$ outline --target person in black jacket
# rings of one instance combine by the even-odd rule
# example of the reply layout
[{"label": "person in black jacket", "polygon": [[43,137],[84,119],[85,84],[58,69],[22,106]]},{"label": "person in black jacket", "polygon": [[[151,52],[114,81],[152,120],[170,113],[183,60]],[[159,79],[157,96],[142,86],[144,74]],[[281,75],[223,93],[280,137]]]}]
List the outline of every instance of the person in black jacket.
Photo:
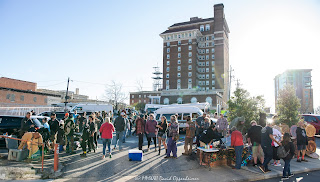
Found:
[{"label": "person in black jacket", "polygon": [[283,137],[282,145],[284,146],[286,152],[290,151],[289,152],[289,154],[284,158],[283,159],[285,163],[284,167],[283,172],[282,180],[288,179],[288,178],[293,176],[293,175],[290,171],[290,162],[295,153],[295,149],[293,144],[290,138],[290,134],[289,133],[285,133]]},{"label": "person in black jacket", "polygon": [[59,127],[59,122],[56,118],[56,114],[55,113],[51,113],[51,117],[50,115],[51,119],[48,122],[50,129],[50,140],[52,144],[51,146],[52,150],[52,154],[53,152],[55,143],[56,143],[57,138],[57,134]]},{"label": "person in black jacket", "polygon": [[115,119],[114,126],[116,130],[116,141],[114,147],[115,150],[118,143],[119,147],[119,150],[122,150],[122,145],[120,144],[122,144],[121,140],[119,143],[120,137],[123,137],[123,133],[125,129],[126,125],[124,117],[123,119],[124,114],[122,111],[121,116],[120,116]]},{"label": "person in black jacket", "polygon": [[81,153],[80,156],[82,157],[86,157],[87,149],[87,145],[89,145],[90,128],[90,127],[86,119],[85,118],[82,122],[82,130],[81,143],[81,147],[83,151],[82,155]]},{"label": "person in black jacket", "polygon": [[166,151],[167,154],[167,146],[165,142],[166,142],[167,136],[167,129],[168,125],[167,120],[165,116],[162,116],[161,118],[161,122],[155,126],[158,128],[158,137],[159,151],[158,155],[160,155],[161,147],[161,142],[162,142]]},{"label": "person in black jacket", "polygon": [[21,137],[32,128],[34,128],[34,124],[32,120],[31,119],[31,112],[27,112],[26,117],[25,115],[25,119],[24,117],[21,122],[20,137]]},{"label": "person in black jacket", "polygon": [[88,152],[91,152],[91,150],[94,150],[94,154],[96,150],[96,144],[95,146],[94,138],[96,131],[96,124],[94,120],[94,118],[91,114],[89,117],[89,120],[90,131],[89,138],[89,148]]},{"label": "person in black jacket", "polygon": [[[297,148],[298,152],[297,157],[297,162],[302,162],[300,161],[309,162],[304,158],[306,150],[306,148],[307,144],[308,146],[308,139],[306,134],[306,130],[304,128],[304,122],[299,120],[297,130],[296,129],[297,140]],[[302,154],[301,159],[300,158],[300,153]]]}]

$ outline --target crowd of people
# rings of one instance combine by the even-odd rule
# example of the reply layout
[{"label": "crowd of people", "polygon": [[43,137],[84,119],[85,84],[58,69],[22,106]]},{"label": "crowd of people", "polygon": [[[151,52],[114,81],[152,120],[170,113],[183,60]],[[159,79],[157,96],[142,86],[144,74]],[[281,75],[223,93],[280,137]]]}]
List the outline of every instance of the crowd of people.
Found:
[{"label": "crowd of people", "polygon": [[[45,132],[42,131],[40,136],[36,134],[35,126],[30,119],[32,113],[28,112],[26,116],[21,122],[21,136],[26,135],[25,138],[42,138],[48,149],[52,151],[55,143],[59,144],[61,151],[64,145],[66,152],[70,154],[74,154],[75,144],[75,137],[79,136],[82,152],[81,157],[86,157],[89,152],[96,152],[98,145],[98,137],[100,137],[103,145],[102,158],[112,157],[112,151],[117,149],[122,151],[127,136],[136,135],[138,138],[138,149],[144,152],[149,152],[152,141],[154,145],[154,151],[161,155],[162,145],[165,150],[165,158],[177,158],[177,142],[179,139],[179,124],[177,115],[170,116],[169,120],[164,116],[160,117],[161,122],[157,122],[153,114],[146,115],[133,112],[129,113],[124,110],[115,118],[111,112],[95,112],[87,116],[86,113],[81,114],[73,113],[66,113],[64,118],[60,121],[56,118],[56,114],[52,113],[49,120],[45,119],[42,120]],[[297,148],[297,162],[308,162],[305,158],[306,147],[308,143],[305,128],[305,123],[301,119],[296,130],[297,147],[294,146],[289,133],[282,133],[280,128],[272,123],[268,121],[265,127],[258,125],[256,121],[251,121],[249,129],[245,127],[244,121],[239,121],[237,125],[230,128],[229,124],[224,115],[215,113],[213,117],[217,119],[216,123],[211,120],[209,115],[205,113],[194,121],[189,115],[186,119],[186,127],[182,130],[186,131],[183,155],[191,155],[193,151],[193,142],[195,138],[197,147],[204,147],[208,145],[212,145],[214,141],[220,141],[220,144],[226,144],[226,137],[231,137],[231,145],[234,149],[236,158],[234,169],[241,169],[242,155],[245,143],[252,147],[253,166],[257,166],[264,173],[270,172],[268,165],[273,158],[271,165],[277,166],[281,166],[280,159],[284,159],[283,179],[287,179],[293,175],[290,171],[290,162],[295,154]],[[277,154],[280,149],[285,151],[286,155],[280,158]],[[147,140],[147,149],[143,151],[143,142],[145,136]],[[200,151],[200,165],[203,165],[203,155]],[[19,148],[26,144],[22,143]],[[112,137],[115,131],[115,138]],[[130,133],[134,127],[134,132]],[[34,133],[27,135],[25,133]],[[108,146],[108,152],[105,151]],[[110,147],[113,143],[114,147]]]}]

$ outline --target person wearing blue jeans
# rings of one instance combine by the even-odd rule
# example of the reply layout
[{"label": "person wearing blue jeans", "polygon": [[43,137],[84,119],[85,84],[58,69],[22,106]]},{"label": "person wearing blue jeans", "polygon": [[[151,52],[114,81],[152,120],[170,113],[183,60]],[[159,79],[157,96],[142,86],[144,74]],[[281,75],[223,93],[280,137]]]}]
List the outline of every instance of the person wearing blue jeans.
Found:
[{"label": "person wearing blue jeans", "polygon": [[242,158],[242,154],[244,146],[243,145],[241,146],[235,146],[236,161],[235,169],[236,167],[236,169],[240,169],[241,168]]},{"label": "person wearing blue jeans", "polygon": [[234,168],[235,169],[241,169],[242,157],[243,147],[244,149],[243,137],[240,131],[239,132],[235,126],[234,125],[231,129],[231,146],[233,146],[235,150],[236,160],[236,164]]},{"label": "person wearing blue jeans", "polygon": [[123,143],[125,143],[125,141],[128,129],[126,129],[123,131],[122,142]]},{"label": "person wearing blue jeans", "polygon": [[122,138],[123,136],[124,131],[116,131],[116,140],[115,141],[114,148],[115,150],[118,143],[119,147],[119,150],[122,150],[122,142],[119,141],[121,136]]},{"label": "person wearing blue jeans", "polygon": [[103,156],[106,156],[105,149],[106,151],[106,145],[108,145],[108,149],[110,158],[111,158],[111,140],[113,139],[106,139],[102,138],[103,146]]},{"label": "person wearing blue jeans", "polygon": [[273,151],[271,145],[269,146],[262,146],[262,147],[264,154],[264,161],[262,165],[264,168],[264,172],[268,172],[269,171],[268,166],[269,162],[272,160],[273,156]]}]

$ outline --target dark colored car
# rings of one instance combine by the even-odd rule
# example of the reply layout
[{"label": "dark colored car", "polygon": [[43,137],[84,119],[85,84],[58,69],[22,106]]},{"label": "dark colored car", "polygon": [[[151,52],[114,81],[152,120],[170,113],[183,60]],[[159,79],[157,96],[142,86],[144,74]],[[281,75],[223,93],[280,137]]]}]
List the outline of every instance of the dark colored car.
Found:
[{"label": "dark colored car", "polygon": [[303,114],[300,116],[303,116],[305,121],[310,124],[314,126],[316,129],[316,133],[319,134],[320,134],[320,115],[310,114]]},{"label": "dark colored car", "polygon": [[[3,135],[7,133],[9,135],[15,135],[20,138],[19,133],[21,126],[21,122],[24,117],[25,116],[0,116],[0,135]],[[44,117],[35,116],[31,116],[31,118],[34,124],[35,124],[35,128],[38,129],[43,127],[42,123],[38,120],[40,119],[40,120]],[[4,138],[0,138],[0,148],[4,148],[5,146],[5,140]]]}]

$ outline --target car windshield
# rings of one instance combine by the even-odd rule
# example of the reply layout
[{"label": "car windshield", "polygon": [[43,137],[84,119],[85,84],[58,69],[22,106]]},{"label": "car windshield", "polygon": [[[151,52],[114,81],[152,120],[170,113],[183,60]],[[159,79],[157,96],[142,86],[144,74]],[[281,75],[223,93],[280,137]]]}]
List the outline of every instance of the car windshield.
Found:
[{"label": "car windshield", "polygon": [[43,127],[40,121],[36,118],[32,118],[33,122],[35,123],[36,127],[41,128]]}]

